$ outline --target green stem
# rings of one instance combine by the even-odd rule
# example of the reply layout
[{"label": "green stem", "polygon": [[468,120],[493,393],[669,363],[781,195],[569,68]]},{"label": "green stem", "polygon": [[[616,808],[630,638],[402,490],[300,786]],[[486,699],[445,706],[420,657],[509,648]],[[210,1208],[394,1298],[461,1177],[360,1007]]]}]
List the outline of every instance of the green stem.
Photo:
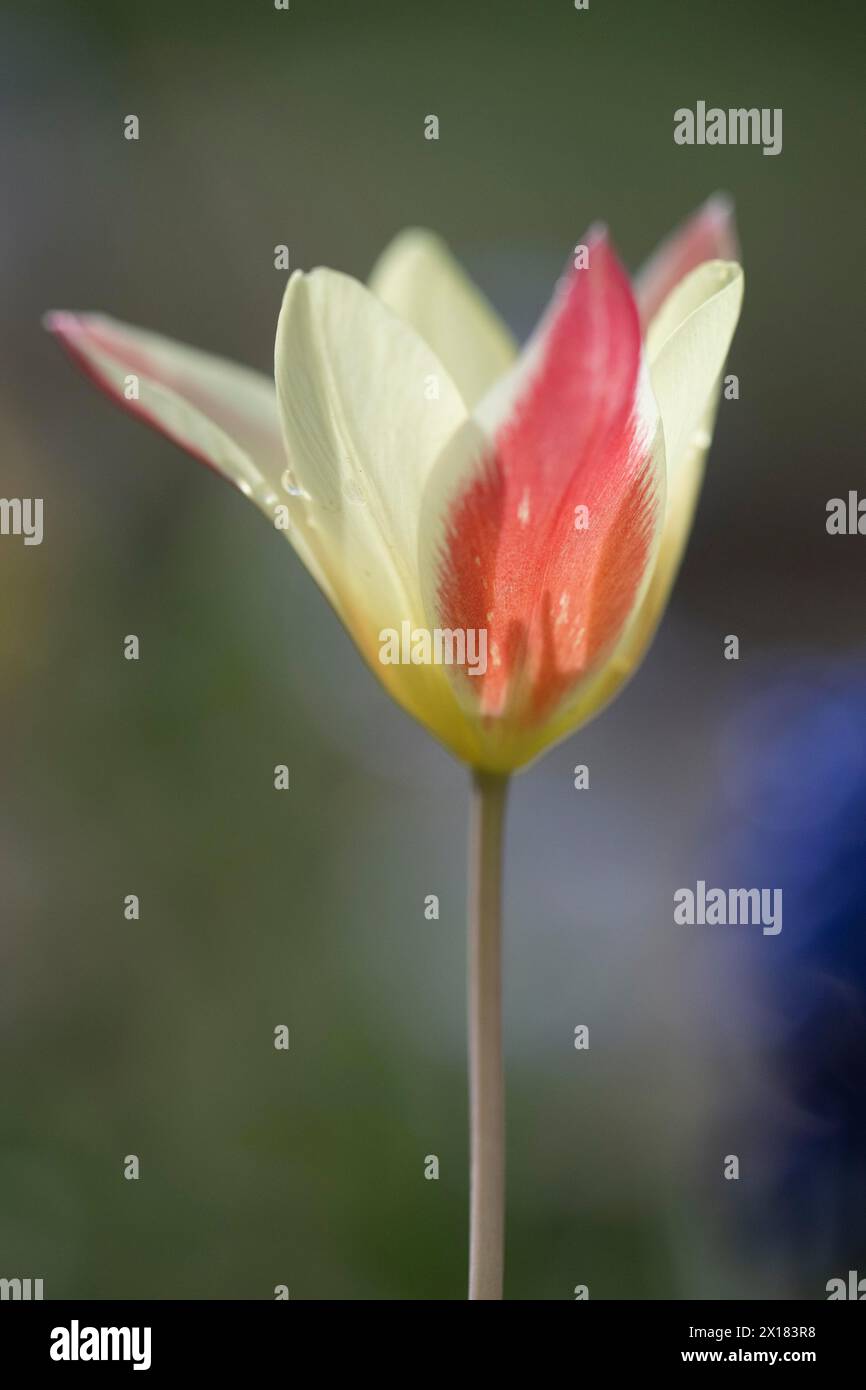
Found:
[{"label": "green stem", "polygon": [[470,1227],[469,1300],[501,1300],[503,1295],[505,1168],[504,1087],[502,1052],[501,886],[503,831],[508,780],[505,776],[476,772],[473,779],[470,855],[468,997],[470,1115]]}]

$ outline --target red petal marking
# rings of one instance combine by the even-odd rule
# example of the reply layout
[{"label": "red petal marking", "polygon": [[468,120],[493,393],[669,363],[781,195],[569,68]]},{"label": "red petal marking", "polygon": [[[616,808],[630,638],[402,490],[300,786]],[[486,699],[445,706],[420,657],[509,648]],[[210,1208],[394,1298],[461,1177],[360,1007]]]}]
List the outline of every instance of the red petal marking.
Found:
[{"label": "red petal marking", "polygon": [[[648,560],[656,515],[656,496],[649,452],[651,439],[642,439],[636,399],[641,361],[641,332],[629,281],[604,237],[589,239],[589,268],[569,271],[546,323],[542,349],[530,376],[474,476],[453,501],[446,522],[438,592],[442,626],[487,630],[487,673],[469,678],[485,714],[533,722],[545,715],[607,652],[627,619]],[[589,508],[589,529],[575,529],[575,507]]]},{"label": "red petal marking", "polygon": [[739,248],[732,201],[725,195],[715,194],[662,242],[636,277],[635,292],[644,332],[667,296],[684,277],[703,262],[714,259],[739,260]]}]

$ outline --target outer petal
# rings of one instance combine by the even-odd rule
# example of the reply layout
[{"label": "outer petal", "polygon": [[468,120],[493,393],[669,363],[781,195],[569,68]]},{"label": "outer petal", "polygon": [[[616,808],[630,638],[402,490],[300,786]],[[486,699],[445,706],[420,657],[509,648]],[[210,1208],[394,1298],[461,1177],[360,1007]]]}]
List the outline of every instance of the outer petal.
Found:
[{"label": "outer petal", "polygon": [[381,255],[370,276],[370,290],[403,319],[412,325],[442,361],[470,409],[511,365],[517,352],[513,338],[481,293],[467,277],[442,240],[428,231],[410,228],[397,236]]},{"label": "outer petal", "polygon": [[690,531],[703,476],[705,456],[711,440],[719,393],[719,380],[738,319],[743,295],[743,274],[739,265],[716,261],[703,264],[676,287],[653,322],[648,339],[653,387],[662,413],[668,450],[668,497],[661,543],[647,592],[607,663],[583,693],[578,707],[568,713],[573,727],[594,716],[608,703],[641,662],[664,613]]},{"label": "outer petal", "polygon": [[[286,464],[273,381],[262,374],[146,331],[99,315],[56,312],[46,315],[45,324],[84,371],[124,409],[162,433],[199,460],[212,467],[253,501],[273,520],[277,505],[289,506],[290,525],[285,532],[323,587],[327,585],[309,552],[300,511],[293,496],[286,489]],[[137,397],[127,397],[132,375],[136,378]]]},{"label": "outer petal", "polygon": [[701,263],[710,260],[738,261],[740,257],[732,200],[725,194],[717,193],[710,198],[693,214],[663,241],[635,278],[635,291],[642,323],[645,330],[677,284]]},{"label": "outer petal", "polygon": [[485,766],[499,769],[521,764],[550,742],[557,714],[605,660],[642,596],[649,578],[663,505],[664,453],[660,422],[643,364],[639,320],[627,278],[601,232],[589,236],[589,268],[570,272],[516,369],[484,402],[436,469],[425,504],[423,569],[428,579],[427,605],[443,628],[486,630],[490,665],[483,677],[466,675],[456,684],[463,704],[478,722]]},{"label": "outer petal", "polygon": [[426,627],[417,566],[418,531],[422,495],[432,464],[467,417],[462,398],[442,365],[420,336],[354,279],[330,270],[318,269],[307,275],[295,273],[287,288],[277,329],[275,375],[285,443],[298,489],[303,496],[314,552],[335,597],[335,604],[366,660],[394,697],[462,757],[472,758],[467,726],[441,666],[381,663],[381,632]]}]

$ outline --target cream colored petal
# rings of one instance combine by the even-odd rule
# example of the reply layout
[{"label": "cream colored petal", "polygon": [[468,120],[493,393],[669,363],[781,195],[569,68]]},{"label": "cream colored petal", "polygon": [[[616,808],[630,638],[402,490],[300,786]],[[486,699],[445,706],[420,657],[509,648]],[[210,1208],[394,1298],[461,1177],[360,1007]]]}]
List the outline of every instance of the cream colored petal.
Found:
[{"label": "cream colored petal", "polygon": [[373,294],[352,278],[324,268],[294,275],[287,286],[277,330],[275,374],[285,445],[317,561],[326,576],[338,611],[372,670],[396,699],[461,756],[467,756],[465,723],[441,666],[381,663],[381,632],[427,626],[417,567],[420,500],[431,466],[467,416],[462,398],[442,364],[414,329],[391,312]]},{"label": "cream colored petal", "polygon": [[[286,463],[273,380],[265,375],[150,332],[101,315],[61,312],[46,315],[45,324],[88,376],[130,414],[153,427],[202,462],[213,468],[254,502],[292,542],[300,557],[325,589],[328,584],[310,553],[303,531],[303,519],[285,487]],[[275,510],[287,505],[288,513]]]},{"label": "cream colored petal", "polygon": [[735,262],[709,261],[696,268],[670,294],[651,323],[647,335],[647,351],[653,386],[664,424],[669,469],[683,466],[687,450],[695,443],[709,445],[700,426],[723,365],[738,320],[743,294],[743,272]]},{"label": "cream colored petal", "polygon": [[439,237],[421,229],[408,229],[396,237],[378,259],[370,278],[370,289],[391,309],[415,328],[444,364],[470,410],[512,363],[518,350],[512,336]]}]

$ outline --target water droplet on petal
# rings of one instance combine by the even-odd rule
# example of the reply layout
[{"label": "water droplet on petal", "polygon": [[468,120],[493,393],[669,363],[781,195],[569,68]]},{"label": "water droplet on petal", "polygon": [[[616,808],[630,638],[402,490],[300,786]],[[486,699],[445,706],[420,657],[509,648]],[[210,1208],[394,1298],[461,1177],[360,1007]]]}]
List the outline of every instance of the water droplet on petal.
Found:
[{"label": "water droplet on petal", "polygon": [[281,484],[286,493],[291,496],[309,498],[309,494],[299,485],[291,468],[287,467],[284,471],[281,478]]}]

